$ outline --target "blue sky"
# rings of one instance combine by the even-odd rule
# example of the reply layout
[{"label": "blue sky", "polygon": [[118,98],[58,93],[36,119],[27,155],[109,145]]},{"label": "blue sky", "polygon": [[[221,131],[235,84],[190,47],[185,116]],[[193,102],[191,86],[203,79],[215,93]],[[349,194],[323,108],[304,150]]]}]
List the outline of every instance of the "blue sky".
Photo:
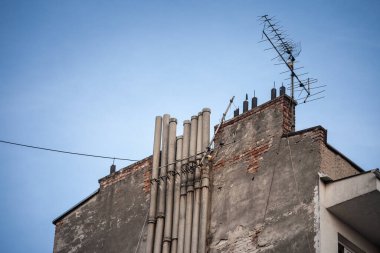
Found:
[{"label": "blue sky", "polygon": [[[77,152],[140,159],[151,154],[155,115],[169,113],[181,122],[205,107],[212,108],[212,123],[217,124],[232,94],[236,96],[236,104],[241,104],[247,92],[251,97],[255,89],[260,103],[267,101],[274,81],[280,83],[287,77],[278,73],[285,70],[269,60],[276,55],[263,50],[268,46],[256,43],[261,39],[261,27],[256,17],[265,14],[276,15],[295,42],[301,41],[302,51],[298,59],[309,75],[318,79],[320,84],[327,85],[327,98],[297,107],[297,130],[321,124],[328,129],[328,142],[365,169],[380,167],[379,95],[380,45],[380,3],[376,1],[151,1],[17,1],[0,0],[0,139]],[[54,231],[51,221],[98,188],[98,179],[108,174],[112,161],[52,153],[0,144],[0,251],[9,253],[28,252],[52,252]],[[118,170],[130,163],[116,161]]]}]

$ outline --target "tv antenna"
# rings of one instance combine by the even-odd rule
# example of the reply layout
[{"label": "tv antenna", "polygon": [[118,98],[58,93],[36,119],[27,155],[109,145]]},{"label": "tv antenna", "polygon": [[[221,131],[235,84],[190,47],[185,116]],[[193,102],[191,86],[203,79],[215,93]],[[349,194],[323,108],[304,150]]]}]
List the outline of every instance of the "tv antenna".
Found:
[{"label": "tv antenna", "polygon": [[[259,18],[263,25],[262,38],[261,42],[267,41],[271,44],[270,48],[265,49],[265,51],[272,49],[276,51],[277,56],[271,60],[278,60],[281,62],[274,65],[285,65],[289,69],[280,74],[290,73],[290,77],[284,80],[290,81],[287,85],[293,99],[299,103],[304,103],[313,101],[324,98],[323,94],[326,90],[319,90],[327,85],[322,85],[314,87],[311,86],[319,81],[314,78],[304,78],[308,73],[297,74],[295,71],[304,68],[302,67],[295,68],[296,59],[299,55],[301,51],[300,43],[294,43],[292,40],[288,39],[288,36],[279,24],[274,17],[269,17],[268,15],[264,15]],[[296,91],[299,95],[295,98]]]}]

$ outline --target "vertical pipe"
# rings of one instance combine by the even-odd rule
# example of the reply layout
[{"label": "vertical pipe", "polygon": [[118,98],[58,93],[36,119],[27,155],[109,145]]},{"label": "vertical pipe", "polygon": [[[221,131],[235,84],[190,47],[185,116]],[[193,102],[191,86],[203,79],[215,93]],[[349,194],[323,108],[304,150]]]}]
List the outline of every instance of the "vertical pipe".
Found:
[{"label": "vertical pipe", "polygon": [[176,139],[176,134],[177,120],[174,118],[170,118],[169,123],[169,135],[168,158],[168,170],[167,172],[168,176],[166,196],[166,201],[165,220],[164,231],[163,244],[162,253],[170,253],[170,250],[172,238],[172,233],[173,211],[173,198],[175,181],[175,161]]},{"label": "vertical pipe", "polygon": [[172,236],[171,253],[177,253],[178,241],[178,233],[179,219],[180,197],[181,172],[182,156],[183,140],[183,136],[178,136],[177,138],[176,149],[176,160],[175,175],[174,198],[173,217]]},{"label": "vertical pipe", "polygon": [[161,162],[159,192],[158,198],[157,221],[155,234],[154,245],[153,253],[161,253],[164,226],[165,214],[165,199],[167,175],[168,148],[169,134],[169,123],[170,115],[166,114],[163,117],[163,130],[162,139],[163,137],[162,143]]},{"label": "vertical pipe", "polygon": [[194,190],[194,171],[193,171],[195,163],[196,148],[197,134],[197,126],[198,128],[197,120],[197,116],[191,116],[191,126],[190,141],[189,162],[189,166],[187,186],[187,197],[186,202],[187,200],[186,209],[185,239],[184,248],[184,253],[190,253],[191,247],[192,216],[193,212]]},{"label": "vertical pipe", "polygon": [[[201,202],[199,232],[198,253],[206,253],[206,248],[207,226],[208,226],[207,222],[209,205],[209,166],[206,161],[206,164],[202,167]],[[202,126],[203,130],[202,131],[202,149],[207,150],[210,140],[210,116],[211,110],[207,108],[203,108],[202,121],[203,119]]]},{"label": "vertical pipe", "polygon": [[183,253],[184,251],[185,229],[186,207],[186,202],[187,194],[186,190],[187,178],[187,173],[183,170],[182,169],[188,162],[189,153],[190,137],[190,122],[189,120],[185,120],[183,124],[184,125],[183,136],[184,134],[183,141],[183,149],[182,155],[183,159],[181,165],[182,174],[181,172],[180,196],[180,211],[179,215],[178,238],[178,242],[177,253]]},{"label": "vertical pipe", "polygon": [[194,195],[194,202],[193,217],[192,236],[191,253],[197,253],[198,251],[198,246],[199,224],[200,207],[201,189],[201,174],[200,170],[199,163],[202,157],[202,154],[199,154],[203,151],[202,148],[202,129],[203,119],[201,111],[198,115],[197,136],[196,152],[197,154],[196,158],[197,160],[197,165],[195,170],[194,187],[195,192]]},{"label": "vertical pipe", "polygon": [[154,230],[155,232],[156,214],[157,193],[158,183],[158,170],[160,158],[161,130],[162,132],[162,118],[158,115],[155,120],[155,127],[154,140],[153,151],[152,172],[151,177],[150,200],[150,206],[148,218],[148,226],[147,230],[148,230],[147,238],[146,253],[153,253]]}]

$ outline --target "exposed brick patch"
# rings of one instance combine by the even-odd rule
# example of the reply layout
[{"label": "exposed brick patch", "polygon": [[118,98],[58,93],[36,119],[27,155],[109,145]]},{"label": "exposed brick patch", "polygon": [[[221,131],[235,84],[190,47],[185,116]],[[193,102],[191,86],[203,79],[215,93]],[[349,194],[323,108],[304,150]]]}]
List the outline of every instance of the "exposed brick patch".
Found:
[{"label": "exposed brick patch", "polygon": [[295,102],[290,100],[284,100],[286,99],[282,100],[283,120],[283,133],[288,133],[293,131],[295,123]]},{"label": "exposed brick patch", "polygon": [[331,147],[327,142],[327,130],[320,126],[314,127],[295,132],[284,134],[283,137],[300,136],[302,140],[306,137],[312,138],[313,142],[317,142],[320,146],[320,152],[321,158],[320,170],[326,174],[334,180],[357,174],[361,172],[361,169],[349,159],[342,154],[338,151]]},{"label": "exposed brick patch", "polygon": [[311,133],[311,138],[312,138],[314,142],[319,142],[324,143],[327,137],[326,134],[326,132],[320,129],[317,130],[312,132]]},{"label": "exposed brick patch", "polygon": [[269,150],[272,145],[272,141],[273,139],[270,140],[270,141],[261,145],[256,147],[249,151],[247,155],[249,160],[249,165],[247,171],[249,173],[255,173],[258,171],[259,167],[259,161],[262,160],[263,156],[263,154]]},{"label": "exposed brick patch", "polygon": [[301,130],[296,132],[292,132],[283,134],[283,137],[287,137],[298,136],[305,137],[309,136],[315,141],[321,141],[325,143],[326,143],[327,137],[327,130],[320,126],[317,126],[313,127]]},{"label": "exposed brick patch", "polygon": [[349,160],[339,154],[338,154],[331,149],[330,150],[329,146],[322,142],[321,147],[321,171],[326,174],[331,178],[334,180],[336,180],[350,176],[355,175],[360,173],[350,162]]},{"label": "exposed brick patch", "polygon": [[[241,114],[238,116],[224,122],[222,128],[233,124],[254,114],[261,113],[269,108],[274,107],[280,107],[283,112],[283,133],[288,133],[293,131],[293,126],[295,123],[295,113],[294,113],[296,102],[286,95],[278,97],[263,104],[246,112]],[[214,132],[218,126],[217,124],[214,128]]]},{"label": "exposed brick patch", "polygon": [[218,170],[219,168],[234,164],[242,160],[247,160],[249,165],[247,171],[249,173],[256,173],[259,168],[259,161],[263,159],[263,154],[269,150],[272,145],[273,139],[272,137],[268,142],[257,145],[259,146],[249,148],[248,150],[238,155],[236,155],[229,159],[222,159],[215,164],[213,166],[213,170]]},{"label": "exposed brick patch", "polygon": [[[99,180],[100,188],[103,189],[120,181],[124,179],[128,176],[135,173],[145,169],[145,170],[149,170],[150,167],[151,169],[152,163],[152,156],[150,156],[146,158],[124,168],[118,171]],[[143,188],[144,192],[146,190],[145,183],[145,176],[144,179],[144,184]]]}]

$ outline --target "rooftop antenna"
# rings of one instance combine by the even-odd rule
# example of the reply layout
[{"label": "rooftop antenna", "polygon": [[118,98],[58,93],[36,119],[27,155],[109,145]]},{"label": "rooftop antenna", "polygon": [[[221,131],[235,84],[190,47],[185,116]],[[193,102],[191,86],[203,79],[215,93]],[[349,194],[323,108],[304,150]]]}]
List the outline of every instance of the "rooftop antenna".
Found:
[{"label": "rooftop antenna", "polygon": [[[320,91],[316,90],[326,86],[327,85],[323,85],[315,87],[310,86],[318,81],[316,78],[307,78],[301,77],[309,73],[296,74],[295,70],[302,69],[303,67],[295,68],[296,59],[299,55],[301,51],[300,43],[294,43],[292,40],[288,39],[288,36],[279,25],[279,23],[274,17],[270,17],[267,15],[259,16],[259,20],[263,23],[262,39],[260,42],[268,41],[272,47],[265,49],[265,51],[274,49],[277,54],[278,55],[271,60],[277,60],[281,62],[274,65],[286,65],[288,69],[280,74],[290,73],[290,77],[284,80],[289,80],[288,88],[291,94],[291,98],[295,100],[299,103],[305,103],[324,98],[323,93],[325,90]],[[295,98],[295,92],[299,92],[297,98]],[[304,97],[300,96],[304,93]],[[313,97],[318,95],[318,97]]]}]

